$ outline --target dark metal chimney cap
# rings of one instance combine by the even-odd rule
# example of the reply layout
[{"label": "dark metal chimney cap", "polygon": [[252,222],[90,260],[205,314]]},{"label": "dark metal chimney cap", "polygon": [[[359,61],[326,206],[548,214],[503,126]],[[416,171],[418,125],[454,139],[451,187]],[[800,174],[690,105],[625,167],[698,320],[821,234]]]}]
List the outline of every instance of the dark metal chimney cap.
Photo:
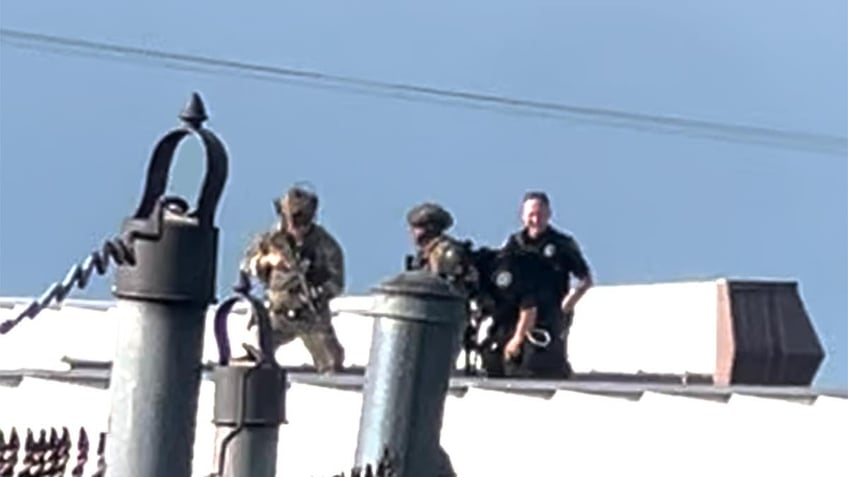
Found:
[{"label": "dark metal chimney cap", "polygon": [[409,295],[424,298],[425,297],[444,300],[462,300],[462,295],[447,281],[429,272],[420,270],[405,271],[381,283],[372,289],[374,293],[386,295]]}]

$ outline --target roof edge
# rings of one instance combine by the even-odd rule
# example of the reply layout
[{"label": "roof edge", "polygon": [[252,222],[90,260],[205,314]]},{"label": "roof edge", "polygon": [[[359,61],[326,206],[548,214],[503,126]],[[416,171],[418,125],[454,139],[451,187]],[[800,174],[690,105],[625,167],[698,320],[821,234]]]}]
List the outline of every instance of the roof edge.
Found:
[{"label": "roof edge", "polygon": [[[522,393],[551,393],[559,391],[598,393],[611,396],[641,394],[647,392],[714,397],[738,395],[783,399],[812,399],[820,397],[828,397],[848,400],[848,389],[832,389],[796,386],[773,386],[690,384],[635,382],[619,382],[580,380],[557,381],[522,379],[493,379],[457,376],[451,378],[449,391],[453,394],[462,394],[469,389],[475,389]],[[82,369],[63,371],[40,369],[23,369],[19,370],[0,370],[0,383],[7,382],[14,388],[25,379],[39,379],[106,388],[111,374],[109,369]],[[327,375],[301,370],[289,370],[288,382],[355,391],[361,390],[365,379],[362,374],[350,373]],[[211,380],[211,374],[208,370],[204,372],[204,380]]]}]

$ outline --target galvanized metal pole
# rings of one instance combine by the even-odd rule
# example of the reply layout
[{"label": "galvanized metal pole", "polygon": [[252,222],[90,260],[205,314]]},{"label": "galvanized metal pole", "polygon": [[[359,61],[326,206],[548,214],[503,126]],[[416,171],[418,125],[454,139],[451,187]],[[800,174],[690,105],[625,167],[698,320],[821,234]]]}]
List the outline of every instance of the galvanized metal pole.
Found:
[{"label": "galvanized metal pole", "polygon": [[356,455],[356,466],[376,465],[386,451],[399,475],[406,477],[452,475],[446,455],[441,449],[439,443],[444,406],[452,368],[452,353],[459,338],[459,331],[464,324],[465,304],[461,296],[454,291],[445,280],[425,271],[407,271],[376,287],[375,306],[367,314],[375,317],[368,367],[366,371],[362,410]]},{"label": "galvanized metal pole", "polygon": [[[122,265],[117,269],[114,294],[118,299],[118,328],[116,352],[111,373],[111,408],[107,452],[108,476],[113,477],[191,477],[197,406],[201,376],[202,347],[207,306],[214,301],[219,230],[214,225],[214,215],[227,175],[227,154],[223,145],[214,134],[200,126],[207,117],[200,97],[195,93],[181,115],[184,125],[166,134],[156,146],[150,163],[145,191],[137,212],[123,224],[125,235],[134,237],[129,246],[135,258],[135,265]],[[198,136],[206,147],[207,171],[196,209],[191,212],[184,199],[164,197],[174,152],[180,141],[188,135]]]},{"label": "galvanized metal pole", "polygon": [[[249,294],[246,288],[237,292],[241,295],[223,302],[216,313],[215,332],[220,354],[219,365],[214,371],[215,393],[213,421],[216,427],[215,442],[215,459],[216,477],[275,477],[277,473],[277,458],[279,427],[285,420],[285,396],[287,381],[286,373],[275,361],[270,339],[270,318],[262,302]],[[230,348],[227,333],[226,319],[234,304],[243,297],[250,303],[259,331],[260,350],[252,350],[255,362],[247,364],[235,364],[230,362]]]}]

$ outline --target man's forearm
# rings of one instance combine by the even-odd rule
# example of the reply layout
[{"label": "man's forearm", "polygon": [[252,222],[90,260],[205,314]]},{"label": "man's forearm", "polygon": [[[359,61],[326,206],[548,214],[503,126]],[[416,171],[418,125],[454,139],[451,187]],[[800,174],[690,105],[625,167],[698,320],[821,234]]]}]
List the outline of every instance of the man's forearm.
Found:
[{"label": "man's forearm", "polygon": [[536,308],[531,308],[529,309],[522,309],[519,314],[519,320],[514,334],[512,338],[521,342],[523,342],[528,332],[534,328],[537,316],[537,312]]},{"label": "man's forearm", "polygon": [[562,309],[568,311],[572,311],[576,305],[583,296],[593,285],[593,281],[591,276],[588,276],[579,282],[563,300],[562,305]]}]

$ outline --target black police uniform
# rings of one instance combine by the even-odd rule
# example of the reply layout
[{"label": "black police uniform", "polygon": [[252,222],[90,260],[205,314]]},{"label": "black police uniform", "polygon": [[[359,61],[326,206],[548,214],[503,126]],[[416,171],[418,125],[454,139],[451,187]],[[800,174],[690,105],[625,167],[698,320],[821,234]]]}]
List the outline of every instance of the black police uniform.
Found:
[{"label": "black police uniform", "polygon": [[563,373],[568,378],[572,372],[568,359],[567,344],[569,331],[572,323],[573,315],[562,313],[561,302],[569,292],[571,274],[580,279],[586,279],[590,274],[590,268],[575,238],[550,226],[538,237],[530,238],[525,228],[511,235],[504,246],[504,250],[528,252],[544,260],[546,267],[535,281],[545,293],[556,297],[556,306],[548,306],[543,310],[546,315],[544,320],[558,322],[560,330],[553,337],[551,348],[562,350],[564,364]]},{"label": "black police uniform", "polygon": [[[551,310],[556,304],[556,296],[540,285],[540,280],[548,279],[546,264],[536,255],[518,250],[503,250],[478,253],[477,264],[480,274],[480,296],[485,298],[485,306],[491,314],[492,324],[488,331],[487,337],[481,345],[481,353],[484,369],[489,376],[552,378],[561,377],[564,364],[564,354],[561,347],[557,347],[555,338],[561,331],[561,320],[551,319],[556,316]],[[521,309],[536,308],[537,318],[532,334],[536,339],[536,343],[525,337],[519,356],[515,359],[506,362],[503,357],[503,349],[512,337],[518,324]],[[544,333],[550,338],[550,342],[544,346]]]}]

